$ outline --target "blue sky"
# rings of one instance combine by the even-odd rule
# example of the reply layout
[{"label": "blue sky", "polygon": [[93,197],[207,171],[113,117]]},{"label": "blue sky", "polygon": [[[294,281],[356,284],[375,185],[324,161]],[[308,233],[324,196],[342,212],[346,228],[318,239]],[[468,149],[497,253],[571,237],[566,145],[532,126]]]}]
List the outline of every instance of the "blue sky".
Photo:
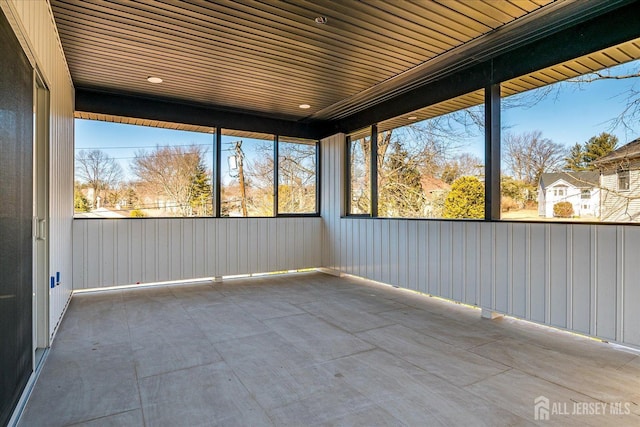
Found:
[{"label": "blue sky", "polygon": [[194,145],[201,145],[208,148],[206,159],[207,167],[212,169],[213,159],[212,147],[215,135],[207,133],[180,131],[175,130],[88,120],[75,119],[75,145],[76,153],[83,149],[88,150],[99,149],[118,161],[129,179],[132,175],[128,166],[138,150],[152,150],[158,145],[183,145],[187,146]]},{"label": "blue sky", "polygon": [[[630,130],[620,126],[613,128],[610,120],[616,117],[624,108],[626,100],[625,94],[633,85],[640,86],[640,78],[621,80],[600,80],[589,84],[561,83],[558,91],[552,93],[539,103],[530,108],[523,108],[503,109],[502,114],[503,126],[508,127],[504,131],[519,133],[534,130],[542,130],[543,136],[563,145],[572,145],[577,142],[583,143],[591,137],[604,132],[615,134],[619,139],[619,145],[623,145],[635,139],[640,137],[640,126]],[[610,69],[617,74],[622,74],[633,69],[637,69],[639,60]]]},{"label": "blue sky", "polygon": [[[624,108],[625,98],[624,94],[635,84],[637,89],[640,84],[640,77],[636,79],[599,81],[581,86],[574,83],[561,83],[560,90],[554,92],[530,108],[511,108],[502,110],[503,132],[521,133],[540,130],[544,137],[570,147],[577,142],[583,143],[591,137],[603,132],[614,133],[619,139],[619,146],[640,137],[640,124],[633,129],[626,129],[621,126],[613,129],[609,121],[617,116]],[[117,159],[128,175],[128,164],[138,149],[153,149],[157,145],[177,144],[186,145],[197,144],[212,147],[214,135],[205,133],[189,132],[86,120],[76,120],[76,151],[83,149],[102,149],[110,156]],[[466,150],[484,158],[483,136],[470,141]],[[623,73],[638,66],[639,60],[611,69],[617,73]],[[213,156],[212,148],[208,148],[207,165],[211,169]],[[225,173],[227,153],[223,152],[222,172]],[[241,138],[248,143],[242,147],[249,150],[252,145],[247,138]],[[229,137],[229,143],[240,138]],[[227,142],[227,137],[223,137],[223,142]]]}]

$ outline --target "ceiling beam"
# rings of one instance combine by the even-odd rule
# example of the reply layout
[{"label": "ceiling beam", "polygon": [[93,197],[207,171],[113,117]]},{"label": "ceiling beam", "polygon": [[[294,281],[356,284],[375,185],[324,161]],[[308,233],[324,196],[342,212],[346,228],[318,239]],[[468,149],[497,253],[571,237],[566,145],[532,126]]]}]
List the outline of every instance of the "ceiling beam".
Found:
[{"label": "ceiling beam", "polygon": [[637,25],[637,18],[640,14],[640,1],[635,1],[573,26],[568,27],[542,38],[491,57],[433,81],[424,84],[332,123],[332,127],[325,136],[340,132],[349,133],[384,120],[412,112],[424,107],[481,89],[489,85],[499,83],[566,61],[640,37],[640,25]]},{"label": "ceiling beam", "polygon": [[127,94],[116,93],[83,88],[76,88],[75,100],[76,104],[76,111],[152,120],[176,123],[262,133],[317,140],[326,133],[327,125],[323,122],[305,123],[297,121],[266,117],[245,111],[234,111],[203,105],[185,103],[173,100],[150,98]]}]

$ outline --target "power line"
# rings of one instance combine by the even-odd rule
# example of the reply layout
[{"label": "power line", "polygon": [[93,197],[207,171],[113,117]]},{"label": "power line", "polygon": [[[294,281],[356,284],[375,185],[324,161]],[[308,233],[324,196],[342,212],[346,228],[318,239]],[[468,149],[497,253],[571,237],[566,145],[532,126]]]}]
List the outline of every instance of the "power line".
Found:
[{"label": "power line", "polygon": [[209,143],[203,144],[180,144],[160,145],[156,145],[150,146],[152,145],[140,146],[131,146],[109,147],[100,146],[94,147],[76,147],[75,149],[76,151],[81,150],[99,150],[122,149],[147,148],[154,149],[159,147],[162,148],[171,147],[175,147],[180,146],[180,147],[203,146],[208,146],[213,147],[213,142]]}]

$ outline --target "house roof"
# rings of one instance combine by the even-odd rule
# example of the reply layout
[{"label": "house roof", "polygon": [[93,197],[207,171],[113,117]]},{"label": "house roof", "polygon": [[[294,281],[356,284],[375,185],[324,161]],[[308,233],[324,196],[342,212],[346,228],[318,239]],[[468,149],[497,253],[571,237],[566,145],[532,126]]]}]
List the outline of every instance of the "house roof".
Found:
[{"label": "house roof", "polygon": [[423,191],[428,193],[441,190],[448,190],[452,187],[445,182],[433,176],[427,175],[422,175],[420,179]]},{"label": "house roof", "polygon": [[612,166],[616,166],[620,160],[630,160],[640,158],[640,138],[638,138],[617,149],[605,156],[603,156],[592,163],[598,167],[606,168]]},{"label": "house roof", "polygon": [[540,185],[542,189],[548,188],[559,181],[563,181],[577,188],[591,188],[599,184],[599,172],[595,171],[579,171],[577,172],[567,172],[545,173],[541,174],[540,181]]},{"label": "house roof", "polygon": [[[632,18],[640,13],[640,3],[627,0],[589,2],[541,0],[480,1],[345,1],[317,0],[264,1],[92,0],[49,0],[76,92],[76,115],[88,115],[97,120],[130,119],[133,124],[161,125],[172,123],[314,138],[341,132],[350,133],[377,122],[380,130],[406,124],[409,116],[420,120],[482,103],[484,99],[482,90],[491,82],[502,81],[503,97],[638,58],[634,40],[640,36],[640,29]],[[147,77],[163,78],[160,84],[148,83]],[[571,49],[556,49],[571,40]]]}]

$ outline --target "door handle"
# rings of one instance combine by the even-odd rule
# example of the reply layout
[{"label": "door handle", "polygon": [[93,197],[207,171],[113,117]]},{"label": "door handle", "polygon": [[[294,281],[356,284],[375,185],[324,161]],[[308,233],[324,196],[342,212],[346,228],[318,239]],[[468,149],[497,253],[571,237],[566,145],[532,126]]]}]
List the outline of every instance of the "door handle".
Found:
[{"label": "door handle", "polygon": [[46,240],[46,220],[44,219],[38,219],[37,235],[37,239],[40,240]]}]

